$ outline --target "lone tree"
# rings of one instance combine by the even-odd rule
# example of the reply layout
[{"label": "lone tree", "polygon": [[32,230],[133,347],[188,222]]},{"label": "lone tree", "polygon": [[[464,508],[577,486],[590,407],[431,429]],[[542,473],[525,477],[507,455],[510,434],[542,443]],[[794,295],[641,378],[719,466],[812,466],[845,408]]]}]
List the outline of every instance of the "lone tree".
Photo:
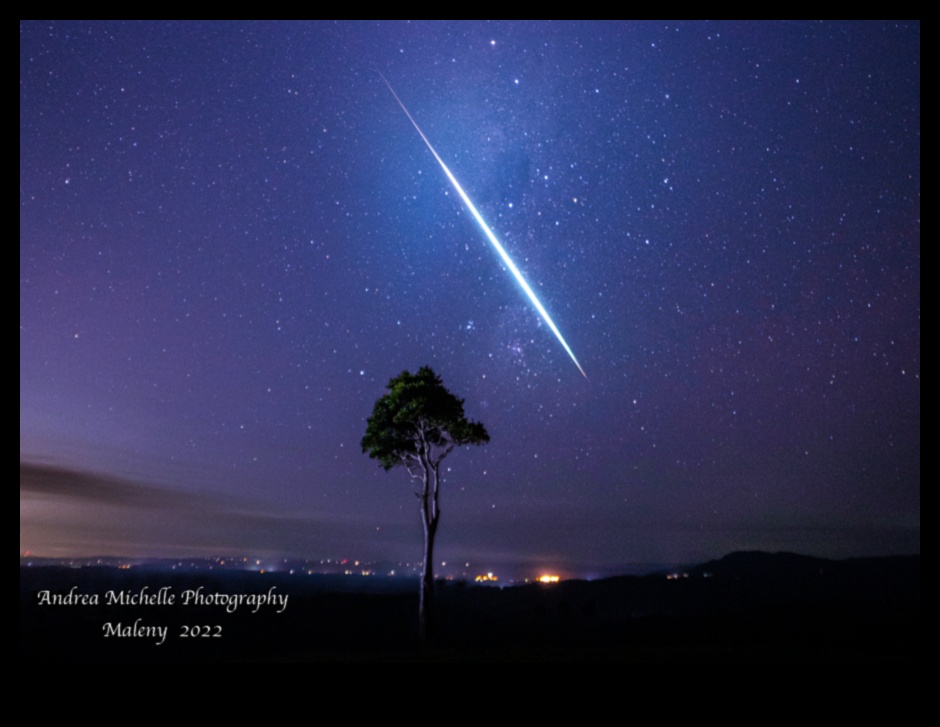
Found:
[{"label": "lone tree", "polygon": [[430,635],[433,622],[433,550],[440,514],[439,498],[441,461],[456,447],[466,445],[480,445],[489,441],[489,435],[482,424],[468,420],[464,414],[463,401],[445,388],[439,376],[430,367],[424,366],[415,375],[405,371],[387,383],[389,392],[376,401],[372,414],[368,419],[366,432],[361,442],[362,451],[378,461],[386,471],[396,466],[404,466],[413,479],[421,481],[421,491],[417,493],[424,532],[424,552],[419,603],[419,637],[424,643]]}]

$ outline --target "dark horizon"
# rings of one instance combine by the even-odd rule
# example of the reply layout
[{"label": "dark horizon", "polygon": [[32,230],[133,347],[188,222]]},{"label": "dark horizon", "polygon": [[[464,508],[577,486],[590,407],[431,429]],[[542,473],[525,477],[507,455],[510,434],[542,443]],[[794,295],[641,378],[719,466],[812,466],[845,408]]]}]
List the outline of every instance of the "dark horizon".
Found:
[{"label": "dark horizon", "polygon": [[[217,556],[186,556],[170,557],[93,555],[77,557],[47,557],[25,554],[20,557],[20,568],[97,568],[154,574],[177,572],[194,576],[200,574],[216,576],[225,573],[288,576],[295,576],[299,579],[322,577],[332,584],[343,584],[352,589],[383,589],[382,583],[399,583],[394,589],[402,589],[401,582],[412,583],[403,590],[409,593],[422,577],[420,563],[399,563],[387,560],[369,561],[344,558],[322,559],[278,556],[254,557],[249,555]],[[804,568],[809,563],[826,563],[838,566],[881,563],[884,567],[922,557],[919,553],[896,554],[877,556],[856,556],[832,559],[805,553],[756,551],[731,551],[718,557],[699,562],[634,564],[629,566],[561,572],[524,563],[506,564],[496,572],[462,567],[463,563],[453,564],[435,574],[435,580],[442,584],[450,583],[502,588],[543,582],[594,581],[625,578],[655,578],[678,579],[702,576],[706,568],[716,568],[727,573],[753,573],[753,566],[768,565],[773,569]],[[545,581],[544,575],[558,579]],[[481,575],[497,577],[480,579]]]}]

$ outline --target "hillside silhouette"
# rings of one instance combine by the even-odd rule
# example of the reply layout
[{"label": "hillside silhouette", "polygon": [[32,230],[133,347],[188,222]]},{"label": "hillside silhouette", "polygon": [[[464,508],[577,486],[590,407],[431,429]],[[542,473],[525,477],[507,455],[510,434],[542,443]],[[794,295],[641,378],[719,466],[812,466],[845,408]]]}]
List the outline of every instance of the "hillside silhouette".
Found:
[{"label": "hillside silhouette", "polygon": [[[665,573],[500,588],[438,581],[440,620],[437,640],[428,650],[417,649],[416,590],[407,578],[375,579],[367,591],[346,589],[338,577],[296,576],[283,573],[184,573],[108,568],[24,567],[20,571],[20,657],[27,661],[560,661],[693,662],[912,661],[920,656],[920,555],[832,560],[786,553],[737,552],[714,561]],[[201,587],[205,593],[242,594],[287,593],[290,603],[279,614],[273,606],[230,613],[217,606],[39,605],[39,592],[103,594],[110,590],[152,593],[162,587],[175,594]],[[169,634],[159,646],[152,639],[103,637],[103,623],[165,625]],[[221,632],[217,638],[180,638],[180,632],[194,625],[211,626]]]}]

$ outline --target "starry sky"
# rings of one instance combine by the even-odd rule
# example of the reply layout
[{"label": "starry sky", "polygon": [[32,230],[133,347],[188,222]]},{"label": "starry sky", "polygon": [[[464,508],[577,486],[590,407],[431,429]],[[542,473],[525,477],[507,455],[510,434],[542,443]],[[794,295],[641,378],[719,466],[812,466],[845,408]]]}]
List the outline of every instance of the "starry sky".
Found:
[{"label": "starry sky", "polygon": [[[473,572],[530,565],[583,575],[713,558],[738,549],[786,550],[835,558],[920,552],[920,28],[918,23],[476,23],[20,22],[20,549],[39,556],[252,554],[420,561],[422,536],[413,484],[403,469],[385,472],[359,448],[367,417],[391,377],[429,364],[490,433],[489,445],[453,451],[446,461],[437,555]],[[539,296],[588,375],[583,377],[494,251],[381,77],[388,81]]]}]

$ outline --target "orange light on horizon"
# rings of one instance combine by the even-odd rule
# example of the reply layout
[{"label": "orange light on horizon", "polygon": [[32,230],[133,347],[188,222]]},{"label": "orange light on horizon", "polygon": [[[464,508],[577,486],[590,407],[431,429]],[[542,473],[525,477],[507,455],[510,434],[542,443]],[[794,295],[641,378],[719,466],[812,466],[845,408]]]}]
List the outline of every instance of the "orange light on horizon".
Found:
[{"label": "orange light on horizon", "polygon": [[537,581],[541,583],[558,583],[560,580],[560,576],[552,574],[544,574],[538,577]]},{"label": "orange light on horizon", "polygon": [[497,577],[491,572],[486,573],[488,574],[482,575],[478,575],[474,578],[476,582],[493,582],[498,581],[498,577]]}]

